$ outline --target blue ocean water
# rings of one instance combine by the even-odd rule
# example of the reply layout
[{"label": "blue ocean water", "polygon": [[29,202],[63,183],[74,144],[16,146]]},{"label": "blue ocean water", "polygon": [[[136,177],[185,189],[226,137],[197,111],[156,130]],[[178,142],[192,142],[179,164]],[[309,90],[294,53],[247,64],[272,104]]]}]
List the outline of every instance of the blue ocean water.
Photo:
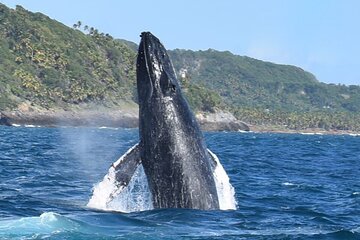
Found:
[{"label": "blue ocean water", "polygon": [[138,136],[137,129],[57,128],[44,128],[6,127],[0,126],[0,239],[360,239],[360,136],[339,135],[264,134],[256,133],[204,133],[208,146],[220,159],[230,178],[232,184],[235,188],[238,205],[237,210],[221,211],[207,211],[176,209],[153,210],[141,212],[125,213],[97,211],[86,207],[94,185],[101,180],[108,170],[110,165],[129,148],[137,142]]}]

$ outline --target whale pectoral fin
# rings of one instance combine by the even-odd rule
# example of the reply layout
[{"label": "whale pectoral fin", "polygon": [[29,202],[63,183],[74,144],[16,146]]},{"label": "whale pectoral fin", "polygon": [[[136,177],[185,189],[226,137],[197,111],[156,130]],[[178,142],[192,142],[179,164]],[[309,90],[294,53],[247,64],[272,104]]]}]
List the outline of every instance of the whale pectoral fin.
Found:
[{"label": "whale pectoral fin", "polygon": [[216,155],[213,153],[208,149],[207,150],[209,155],[211,159],[210,163],[211,169],[214,172],[217,165],[218,165],[219,161]]},{"label": "whale pectoral fin", "polygon": [[112,168],[114,168],[116,183],[116,184],[119,188],[122,187],[122,188],[126,187],[129,183],[137,168],[141,163],[140,152],[140,146],[141,145],[137,144],[131,148],[122,156],[115,162],[112,164]]}]

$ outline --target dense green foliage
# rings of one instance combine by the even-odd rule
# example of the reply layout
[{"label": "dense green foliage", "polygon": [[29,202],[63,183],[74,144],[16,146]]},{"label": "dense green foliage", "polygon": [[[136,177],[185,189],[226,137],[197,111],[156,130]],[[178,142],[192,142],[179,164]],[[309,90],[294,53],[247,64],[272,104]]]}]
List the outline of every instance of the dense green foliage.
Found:
[{"label": "dense green foliage", "polygon": [[134,61],[136,53],[122,42],[113,40],[111,36],[100,33],[94,28],[89,29],[89,33],[85,34],[79,30],[72,29],[47,17],[40,13],[30,13],[18,5],[14,11],[0,4],[0,75],[1,109],[12,108],[22,101],[27,100],[44,107],[61,106],[93,101],[110,104],[116,104],[118,100],[132,100],[135,84],[135,70]]},{"label": "dense green foliage", "polygon": [[275,64],[241,56],[234,55],[229,52],[221,52],[210,49],[205,51],[176,50],[170,52],[174,66],[179,74],[195,84],[199,84],[219,94],[222,101],[238,118],[249,123],[260,125],[266,124],[273,125],[279,125],[294,129],[317,128],[351,130],[360,131],[360,86],[350,86],[320,83],[312,74],[294,66]]},{"label": "dense green foliage", "polygon": [[284,128],[300,130],[312,128],[319,128],[327,130],[341,130],[360,131],[360,113],[342,112],[315,111],[307,112],[301,112],[275,111],[271,111],[267,109],[241,108],[235,108],[234,110],[235,116],[242,120],[255,125],[265,125],[276,126]]},{"label": "dense green foliage", "polygon": [[317,81],[313,75],[297,67],[286,65],[280,65],[240,56],[234,55],[229,52],[222,52],[211,50],[194,52],[195,51],[177,50],[171,51],[171,55],[175,67],[180,72],[185,70],[188,77],[192,82],[200,84],[219,93],[226,103],[232,105],[250,108],[260,108],[273,110],[292,111],[318,111],[322,109],[330,109],[338,111],[343,111],[360,112],[360,86],[349,86],[329,84],[325,84]]},{"label": "dense green foliage", "polygon": [[[136,100],[135,72],[136,44],[128,41],[114,39],[109,35],[83,24],[79,21],[70,28],[40,13],[32,13],[19,6],[14,9],[10,9],[0,3],[0,110],[12,110],[25,101],[46,108],[70,108],[75,106],[100,105],[108,107],[115,107],[125,102],[132,103]],[[221,52],[210,49],[206,51],[173,50],[169,52],[189,103],[195,110],[213,112],[217,109],[227,109],[243,120],[255,124],[267,124],[280,125],[296,129],[314,127],[330,129],[339,129],[360,130],[360,86],[347,86],[321,83],[311,74],[297,67],[266,62],[246,57],[233,55],[229,52]]]}]

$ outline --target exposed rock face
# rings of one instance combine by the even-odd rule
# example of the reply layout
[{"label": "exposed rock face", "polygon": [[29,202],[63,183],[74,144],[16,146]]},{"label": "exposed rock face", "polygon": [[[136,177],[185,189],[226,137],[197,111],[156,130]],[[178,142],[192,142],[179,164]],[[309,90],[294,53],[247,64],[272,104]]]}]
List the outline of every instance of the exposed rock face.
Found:
[{"label": "exposed rock face", "polygon": [[5,124],[3,124],[1,120],[0,124],[6,125],[17,124],[24,125],[57,126],[81,126],[98,127],[102,126],[115,127],[119,127],[130,128],[138,126],[138,118],[137,113],[133,112],[114,111],[110,112],[88,111],[66,111],[62,110],[56,111],[52,111],[48,110],[39,112],[38,111],[26,112],[17,111],[5,113],[1,114],[7,116]]},{"label": "exposed rock face", "polygon": [[248,125],[238,120],[229,112],[222,111],[218,111],[214,113],[205,113],[203,112],[196,114],[196,116],[200,125],[203,130],[210,131],[250,131],[250,129]]},{"label": "exposed rock face", "polygon": [[12,126],[11,125],[11,123],[9,118],[7,117],[9,116],[7,116],[1,112],[0,113],[0,125]]},{"label": "exposed rock face", "polygon": [[[10,126],[13,124],[25,125],[56,126],[80,126],[99,127],[103,126],[112,127],[118,127],[131,128],[138,127],[138,109],[116,110],[108,110],[104,111],[100,110],[80,110],[76,111],[54,110],[34,109],[24,104],[15,111],[7,112],[0,112],[0,125],[6,125]],[[195,115],[203,131],[250,131],[249,127],[244,123],[237,120],[230,112],[218,111],[215,113],[199,113]]]}]

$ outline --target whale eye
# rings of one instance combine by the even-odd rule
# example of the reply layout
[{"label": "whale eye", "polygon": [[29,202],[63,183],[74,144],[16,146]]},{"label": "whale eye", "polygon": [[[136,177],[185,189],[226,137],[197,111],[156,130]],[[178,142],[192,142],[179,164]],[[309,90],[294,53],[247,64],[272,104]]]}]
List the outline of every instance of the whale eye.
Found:
[{"label": "whale eye", "polygon": [[172,92],[176,92],[176,87],[173,83],[171,86],[171,90]]}]

